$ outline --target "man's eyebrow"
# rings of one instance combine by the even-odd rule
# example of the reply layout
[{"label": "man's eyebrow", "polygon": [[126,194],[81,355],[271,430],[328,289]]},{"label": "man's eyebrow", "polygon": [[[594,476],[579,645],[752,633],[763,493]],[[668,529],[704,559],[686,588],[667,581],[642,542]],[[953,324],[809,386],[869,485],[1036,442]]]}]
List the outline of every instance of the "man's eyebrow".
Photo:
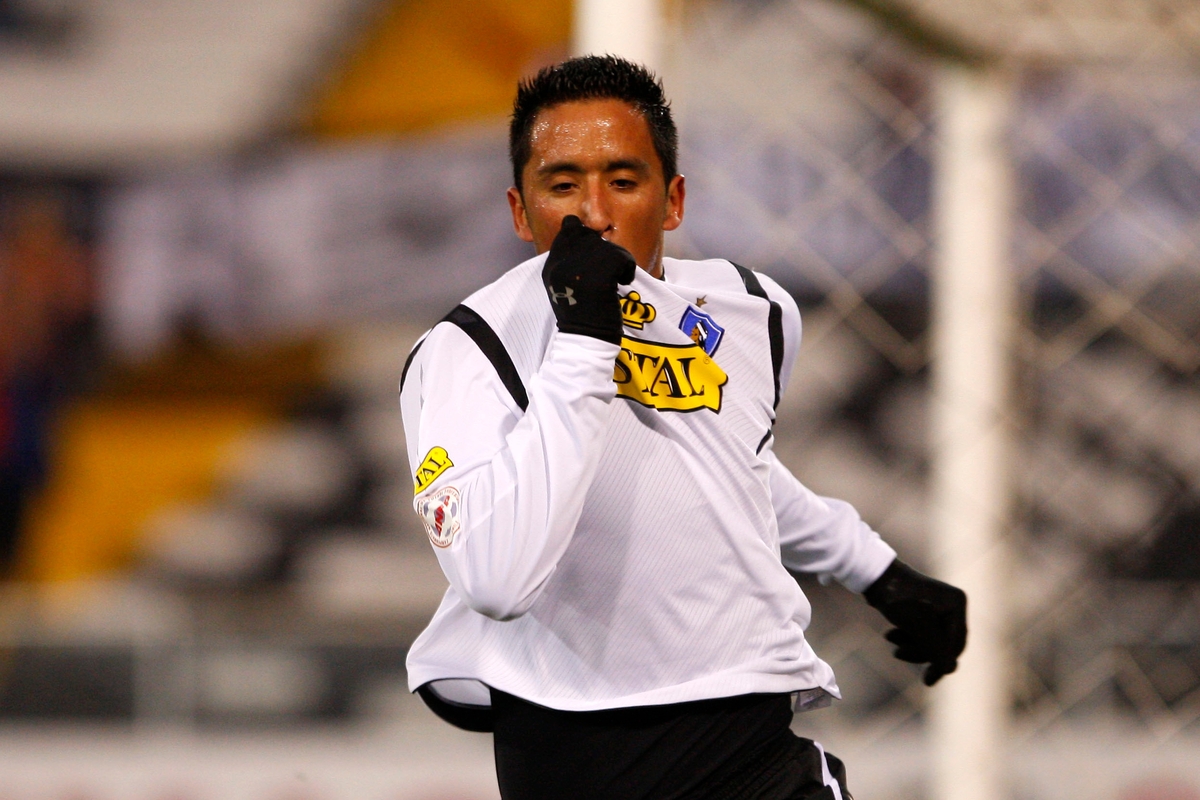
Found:
[{"label": "man's eyebrow", "polygon": [[[568,161],[551,162],[537,169],[537,175],[544,176],[559,173],[579,174],[586,171],[584,167],[577,163]],[[629,159],[620,159],[608,162],[605,166],[605,172],[611,172],[622,170],[645,171],[649,170],[649,165],[644,159],[631,158]]]},{"label": "man's eyebrow", "polygon": [[645,171],[649,170],[649,165],[645,160],[639,159],[622,159],[609,162],[606,166],[606,171],[610,172],[622,170]]},{"label": "man's eyebrow", "polygon": [[544,165],[537,169],[537,174],[543,176],[561,172],[574,173],[581,173],[585,172],[584,168],[580,165],[573,162],[561,161]]}]

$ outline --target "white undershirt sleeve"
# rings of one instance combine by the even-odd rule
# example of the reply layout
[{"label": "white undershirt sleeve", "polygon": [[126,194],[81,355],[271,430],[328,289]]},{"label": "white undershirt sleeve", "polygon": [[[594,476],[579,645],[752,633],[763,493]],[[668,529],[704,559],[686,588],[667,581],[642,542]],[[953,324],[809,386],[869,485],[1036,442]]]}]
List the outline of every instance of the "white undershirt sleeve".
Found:
[{"label": "white undershirt sleeve", "polygon": [[862,592],[881,575],[896,556],[895,551],[872,529],[864,522],[851,504],[841,500],[819,496],[799,482],[768,447],[762,455],[770,463],[770,485],[773,505],[778,522],[782,562],[789,570],[817,575],[824,584],[832,578],[853,591]]},{"label": "white undershirt sleeve", "polygon": [[457,494],[456,532],[446,546],[435,546],[436,555],[452,587],[471,609],[497,620],[512,619],[528,611],[570,542],[601,455],[615,387],[612,370],[619,346],[586,336],[555,333],[540,369],[526,384],[529,403],[523,414],[478,346],[455,325],[437,325],[414,359],[400,397],[411,466],[415,473],[433,448],[441,448],[451,465],[420,489],[416,499],[444,496],[448,486]]}]

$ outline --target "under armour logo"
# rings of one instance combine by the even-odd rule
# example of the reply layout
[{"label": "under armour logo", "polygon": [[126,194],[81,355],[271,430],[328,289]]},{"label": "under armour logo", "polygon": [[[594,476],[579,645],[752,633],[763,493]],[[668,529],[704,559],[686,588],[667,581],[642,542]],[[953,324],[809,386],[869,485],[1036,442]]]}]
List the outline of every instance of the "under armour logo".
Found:
[{"label": "under armour logo", "polygon": [[567,286],[564,292],[556,292],[551,285],[547,284],[547,288],[550,294],[552,301],[557,305],[561,299],[565,299],[568,305],[574,305],[578,302],[573,296],[573,288]]}]

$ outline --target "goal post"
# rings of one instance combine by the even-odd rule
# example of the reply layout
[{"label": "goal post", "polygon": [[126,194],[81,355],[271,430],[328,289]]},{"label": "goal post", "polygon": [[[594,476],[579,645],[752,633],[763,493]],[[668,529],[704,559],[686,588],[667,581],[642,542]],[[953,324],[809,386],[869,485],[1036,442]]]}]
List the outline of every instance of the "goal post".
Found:
[{"label": "goal post", "polygon": [[1004,585],[1008,499],[1006,467],[1011,366],[1008,357],[1012,334],[1015,273],[1009,256],[1013,182],[1005,138],[1013,95],[1008,76],[1000,70],[943,64],[937,72],[938,135],[934,161],[934,254],[932,284],[933,341],[931,415],[933,477],[931,553],[937,575],[967,592],[969,637],[958,671],[930,690],[932,797],[936,800],[999,800],[1007,794],[1003,774],[1008,693]]}]

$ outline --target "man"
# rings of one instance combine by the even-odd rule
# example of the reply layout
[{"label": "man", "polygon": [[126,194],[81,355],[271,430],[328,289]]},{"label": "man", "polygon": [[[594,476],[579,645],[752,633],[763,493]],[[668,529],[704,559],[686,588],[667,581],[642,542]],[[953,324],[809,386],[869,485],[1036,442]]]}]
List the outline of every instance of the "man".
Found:
[{"label": "man", "polygon": [[906,567],[847,503],[816,496],[796,480],[771,452],[774,410],[791,374],[801,331],[795,302],[774,281],[724,260],[693,262],[662,257],[664,232],[682,224],[686,182],[676,169],[676,132],[660,85],[646,70],[614,57],[584,57],[546,69],[519,87],[509,136],[515,184],[507,193],[516,233],[539,253],[464,301],[414,347],[401,380],[401,402],[419,512],[451,586],[433,620],[408,654],[409,683],[441,716],[467,729],[494,731],[497,777],[504,798],[846,798],[841,762],[789,731],[794,705],[816,707],[839,695],[832,671],[804,640],[811,609],[788,569],[835,579],[865,596],[898,627],[889,634],[900,658],[928,665],[926,684],[953,670],[965,641],[965,595]]}]

